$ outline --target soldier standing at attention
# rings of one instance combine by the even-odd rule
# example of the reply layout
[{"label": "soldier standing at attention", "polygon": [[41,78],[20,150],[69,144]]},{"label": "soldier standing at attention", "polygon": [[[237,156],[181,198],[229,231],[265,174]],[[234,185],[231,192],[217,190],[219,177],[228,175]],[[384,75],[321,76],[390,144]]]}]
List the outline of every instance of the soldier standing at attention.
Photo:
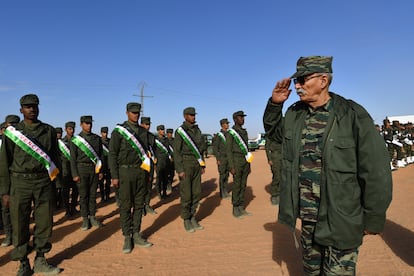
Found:
[{"label": "soldier standing at attention", "polygon": [[224,199],[230,198],[228,191],[229,165],[226,148],[227,138],[227,131],[229,128],[229,122],[227,118],[225,118],[220,120],[221,129],[213,139],[213,145],[214,155],[215,155],[219,173],[219,181],[220,197]]},{"label": "soldier standing at attention", "polygon": [[92,132],[92,116],[88,115],[84,116],[81,116],[80,121],[82,131],[76,136],[72,138],[70,146],[71,164],[71,168],[73,180],[77,183],[80,197],[80,210],[82,218],[82,224],[81,228],[84,232],[89,229],[91,225],[98,228],[102,227],[102,223],[96,219],[96,198],[98,182],[103,176],[101,172],[102,162],[102,143],[100,137]]},{"label": "soldier standing at attention", "polygon": [[[61,174],[52,182],[54,187],[55,206],[56,210],[62,209],[63,205],[62,188],[61,179]],[[56,127],[55,129],[58,141],[62,138],[63,129],[60,127]],[[61,160],[61,157],[58,158]],[[60,155],[60,150],[59,153]]]},{"label": "soldier standing at attention", "polygon": [[242,127],[245,121],[244,117],[247,116],[243,111],[238,111],[233,114],[234,126],[228,130],[228,139],[226,149],[229,162],[230,171],[233,176],[232,201],[233,209],[233,216],[237,218],[241,218],[244,216],[251,216],[252,214],[246,211],[244,206],[245,196],[245,192],[247,184],[247,178],[251,171],[250,162],[252,161],[253,157],[248,149],[248,134],[245,128]]},{"label": "soldier standing at attention", "polygon": [[[2,219],[5,236],[5,238],[1,244],[2,247],[6,247],[11,245],[12,243],[12,228],[10,214],[10,209],[3,200],[4,199],[0,198],[1,202],[1,219]],[[5,127],[11,126],[15,127],[20,121],[20,117],[16,115],[7,115],[5,119]]]},{"label": "soldier standing at attention", "polygon": [[172,154],[168,148],[169,144],[168,140],[165,136],[165,126],[160,124],[157,128],[158,135],[155,139],[156,147],[157,147],[156,154],[156,158],[157,162],[156,169],[157,178],[156,182],[157,192],[159,196],[163,199],[167,197],[168,173],[169,173],[170,161],[172,158],[171,156]]},{"label": "soldier standing at attention", "polygon": [[[173,154],[172,154],[172,158],[170,164],[168,176],[168,179],[167,192],[170,193],[172,192],[172,184],[174,180],[175,170]],[[174,146],[174,139],[173,134],[174,130],[171,128],[167,128],[166,133],[167,133],[167,137],[169,144],[168,149],[169,147],[170,152],[173,153],[174,153],[173,144]]]},{"label": "soldier standing at attention", "polygon": [[23,115],[24,119],[14,127],[10,126],[5,130],[3,143],[0,154],[0,192],[3,201],[10,209],[12,229],[12,239],[14,248],[11,253],[11,260],[20,261],[18,275],[29,275],[34,274],[27,256],[33,248],[29,245],[30,237],[30,216],[33,203],[34,209],[35,228],[33,234],[33,243],[36,254],[34,262],[34,273],[57,274],[62,270],[47,263],[44,254],[50,251],[52,246],[49,240],[52,232],[53,220],[53,191],[51,182],[59,174],[60,162],[58,155],[58,148],[55,129],[51,126],[38,120],[39,108],[39,98],[34,94],[27,94],[20,98],[20,111]]},{"label": "soldier standing at attention", "polygon": [[108,158],[109,148],[110,138],[108,138],[108,127],[102,127],[101,130],[101,140],[103,148],[102,165],[102,171],[103,175],[102,179],[99,180],[99,187],[101,199],[101,202],[105,202],[109,200],[110,194],[111,182],[111,178],[110,171],[108,165]]},{"label": "soldier standing at attention", "polygon": [[65,209],[65,217],[69,218],[77,213],[76,207],[78,203],[78,188],[76,182],[74,182],[72,177],[70,160],[71,160],[70,150],[70,146],[71,140],[74,134],[76,123],[71,121],[65,123],[65,129],[66,133],[65,137],[58,141],[61,154],[62,170],[61,183],[62,181],[62,193],[63,201]]},{"label": "soldier standing at attention", "polygon": [[[296,226],[297,218],[301,219],[301,236],[304,275],[355,275],[359,247],[362,243],[364,235],[373,235],[382,232],[386,219],[386,211],[392,198],[392,179],[389,158],[383,139],[375,128],[371,117],[363,107],[328,90],[332,81],[332,57],[312,56],[298,58],[297,71],[290,77],[278,81],[266,106],[263,118],[266,137],[273,137],[277,142],[282,143],[282,168],[278,222],[287,225],[293,232]],[[288,108],[283,118],[282,114],[283,105],[291,93],[289,87],[293,78],[294,87],[300,100]]]},{"label": "soldier standing at attention", "polygon": [[270,186],[271,202],[272,205],[278,205],[280,198],[280,190],[279,186],[280,182],[281,164],[281,144],[271,138],[272,137],[267,138],[266,136],[266,142],[265,147],[267,159],[271,169],[272,175],[272,181]]},{"label": "soldier standing at attention", "polygon": [[112,177],[112,185],[119,189],[120,209],[121,228],[124,238],[123,253],[127,254],[131,252],[133,247],[132,241],[137,245],[141,247],[149,247],[153,245],[140,235],[142,217],[144,213],[145,203],[145,198],[148,191],[148,180],[151,164],[150,158],[147,155],[149,144],[149,132],[144,128],[138,125],[138,121],[141,107],[139,103],[132,102],[127,104],[126,109],[126,113],[128,120],[121,124],[116,126],[111,135],[111,139],[109,149],[109,165]]},{"label": "soldier standing at attention", "polygon": [[184,109],[183,113],[185,121],[183,123],[180,127],[176,129],[174,143],[174,157],[176,169],[180,180],[181,210],[181,216],[184,221],[184,227],[187,232],[191,233],[195,231],[204,229],[198,222],[195,217],[196,212],[201,198],[201,176],[205,170],[205,163],[202,154],[206,147],[200,130],[195,120],[196,111],[194,107],[188,107]]},{"label": "soldier standing at attention", "polygon": [[146,194],[145,203],[145,214],[149,213],[152,214],[157,214],[157,212],[150,206],[150,202],[154,177],[154,170],[156,163],[155,153],[154,151],[156,150],[155,145],[155,135],[150,132],[151,121],[150,117],[141,117],[141,122],[140,126],[144,128],[148,131],[149,139],[148,151],[147,153],[152,163],[151,168],[151,172],[150,170],[147,185],[148,193]]}]

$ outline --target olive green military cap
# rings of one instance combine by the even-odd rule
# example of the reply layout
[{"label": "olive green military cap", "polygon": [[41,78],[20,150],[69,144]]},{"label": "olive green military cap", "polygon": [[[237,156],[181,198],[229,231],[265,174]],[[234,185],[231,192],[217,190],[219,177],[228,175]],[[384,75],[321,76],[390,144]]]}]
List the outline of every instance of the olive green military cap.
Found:
[{"label": "olive green military cap", "polygon": [[141,104],[136,102],[131,102],[127,104],[126,108],[128,112],[140,112],[141,108]]},{"label": "olive green military cap", "polygon": [[87,123],[92,123],[93,121],[92,116],[90,115],[83,115],[85,116],[81,116],[80,120],[81,124],[82,122]]},{"label": "olive green military cap", "polygon": [[76,124],[76,123],[72,121],[69,121],[65,123],[65,128],[66,128],[70,127],[75,128]]},{"label": "olive green military cap", "polygon": [[7,115],[5,118],[5,123],[8,124],[16,124],[20,122],[20,117],[16,115],[10,114],[12,115]]},{"label": "olive green military cap", "polygon": [[60,127],[56,127],[55,129],[56,133],[58,133],[62,134],[63,133],[63,129]]},{"label": "olive green military cap", "polygon": [[101,132],[108,133],[108,127],[101,127]]},{"label": "olive green military cap", "polygon": [[196,112],[194,107],[188,107],[183,110],[183,114],[185,115],[189,114],[190,115],[196,115]]},{"label": "olive green military cap", "polygon": [[165,126],[163,125],[158,125],[156,129],[158,130],[156,131],[161,130],[165,130]]},{"label": "olive green military cap", "polygon": [[151,124],[151,120],[150,117],[141,117],[141,124],[149,124],[147,125]]},{"label": "olive green military cap", "polygon": [[6,122],[2,122],[0,125],[1,130],[2,129],[5,129],[6,127]]},{"label": "olive green military cap", "polygon": [[315,73],[332,73],[332,61],[333,57],[331,56],[310,56],[308,57],[300,57],[297,62],[297,71],[290,77],[292,78],[296,78],[308,75]]},{"label": "olive green military cap", "polygon": [[166,133],[173,133],[173,129],[172,128],[168,128],[166,131]]},{"label": "olive green military cap", "polygon": [[242,117],[248,116],[242,111],[238,111],[233,113],[233,118],[236,118],[238,116],[244,116]]},{"label": "olive green military cap", "polygon": [[224,118],[220,120],[220,125],[227,124],[229,123],[228,119],[226,118]]},{"label": "olive green military cap", "polygon": [[39,103],[39,99],[37,95],[33,94],[26,94],[20,98],[20,105],[38,105]]}]

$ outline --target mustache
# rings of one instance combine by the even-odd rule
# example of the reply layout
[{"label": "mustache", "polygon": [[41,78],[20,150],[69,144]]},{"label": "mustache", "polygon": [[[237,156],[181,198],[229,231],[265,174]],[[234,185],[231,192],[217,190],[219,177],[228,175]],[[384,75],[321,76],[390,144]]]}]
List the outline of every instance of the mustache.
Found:
[{"label": "mustache", "polygon": [[306,95],[307,94],[306,90],[302,89],[303,88],[300,88],[296,89],[296,91],[297,95],[301,96],[302,95]]}]

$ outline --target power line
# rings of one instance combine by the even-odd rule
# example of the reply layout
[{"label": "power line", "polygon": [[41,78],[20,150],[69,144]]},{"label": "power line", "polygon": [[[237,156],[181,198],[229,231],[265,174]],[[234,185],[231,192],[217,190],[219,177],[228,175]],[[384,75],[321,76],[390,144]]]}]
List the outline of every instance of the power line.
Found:
[{"label": "power line", "polygon": [[140,86],[140,95],[134,94],[132,95],[134,96],[138,96],[140,97],[141,109],[140,115],[143,116],[144,116],[144,98],[152,98],[155,96],[148,95],[144,95],[144,90],[147,85],[145,81],[142,81],[139,86]]}]

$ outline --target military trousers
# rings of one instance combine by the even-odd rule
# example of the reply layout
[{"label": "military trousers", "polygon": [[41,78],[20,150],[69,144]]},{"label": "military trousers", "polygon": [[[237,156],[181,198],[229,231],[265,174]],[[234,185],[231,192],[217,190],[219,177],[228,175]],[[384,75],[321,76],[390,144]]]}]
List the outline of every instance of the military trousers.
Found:
[{"label": "military trousers", "polygon": [[120,211],[121,229],[124,236],[128,236],[133,233],[139,233],[140,231],[142,217],[145,204],[145,198],[148,192],[148,173],[137,166],[126,167],[128,166],[119,168],[119,191]]},{"label": "military trousers", "polygon": [[168,182],[169,167],[168,163],[164,162],[159,162],[157,163],[156,172],[157,177],[156,182],[157,191],[160,195],[161,194],[165,195],[166,193]]},{"label": "military trousers", "polygon": [[358,248],[344,249],[338,249],[331,246],[325,246],[318,244],[314,241],[315,222],[306,222],[302,220],[302,231],[301,236],[302,252],[304,271],[304,275],[338,275],[343,276],[350,275],[355,275],[357,258],[358,256]]},{"label": "military trousers", "polygon": [[234,159],[234,165],[235,173],[233,176],[232,199],[232,205],[235,207],[241,206],[244,207],[245,196],[245,192],[247,184],[247,179],[250,172],[250,163],[247,162],[243,154],[239,154]]},{"label": "military trousers", "polygon": [[91,165],[82,166],[78,166],[78,169],[80,178],[80,182],[77,184],[80,198],[80,209],[81,215],[84,219],[89,216],[95,216],[96,212],[96,198],[98,182],[98,174],[95,173],[95,165],[91,163]]},{"label": "military trousers", "polygon": [[8,236],[12,234],[11,220],[10,215],[10,209],[9,207],[4,205],[3,199],[1,197],[1,216],[2,222],[4,229],[4,233]]},{"label": "military trousers", "polygon": [[79,195],[78,188],[72,177],[70,175],[68,176],[64,176],[62,179],[62,195],[65,209],[73,211],[75,208],[78,202],[78,197]]},{"label": "military trousers", "polygon": [[197,161],[193,158],[189,160],[184,160],[183,164],[185,176],[184,178],[180,179],[180,192],[181,212],[181,216],[183,220],[190,219],[194,216],[200,201],[201,197],[201,175],[202,169]]},{"label": "military trousers", "polygon": [[14,248],[11,253],[11,259],[15,261],[25,259],[33,248],[29,245],[30,237],[30,217],[32,210],[32,203],[35,222],[35,226],[33,234],[33,247],[38,252],[45,253],[50,251],[51,247],[49,240],[51,236],[53,223],[53,193],[52,184],[47,173],[37,174],[23,174],[11,173],[10,204],[10,214],[12,229],[12,240]]},{"label": "military trousers", "polygon": [[98,181],[99,190],[101,198],[101,199],[106,200],[110,199],[109,198],[111,185],[111,175],[109,170],[107,170],[103,172],[103,177],[102,179]]},{"label": "military trousers", "polygon": [[221,159],[220,161],[220,165],[218,165],[219,177],[219,182],[220,196],[223,197],[227,195],[228,193],[228,184],[229,172],[230,168],[229,167],[229,163],[227,159]]},{"label": "military trousers", "polygon": [[270,193],[272,197],[278,197],[280,193],[280,189],[281,169],[281,151],[275,151],[277,150],[270,152],[270,155],[272,163],[271,169],[272,173],[272,181],[270,187]]}]

